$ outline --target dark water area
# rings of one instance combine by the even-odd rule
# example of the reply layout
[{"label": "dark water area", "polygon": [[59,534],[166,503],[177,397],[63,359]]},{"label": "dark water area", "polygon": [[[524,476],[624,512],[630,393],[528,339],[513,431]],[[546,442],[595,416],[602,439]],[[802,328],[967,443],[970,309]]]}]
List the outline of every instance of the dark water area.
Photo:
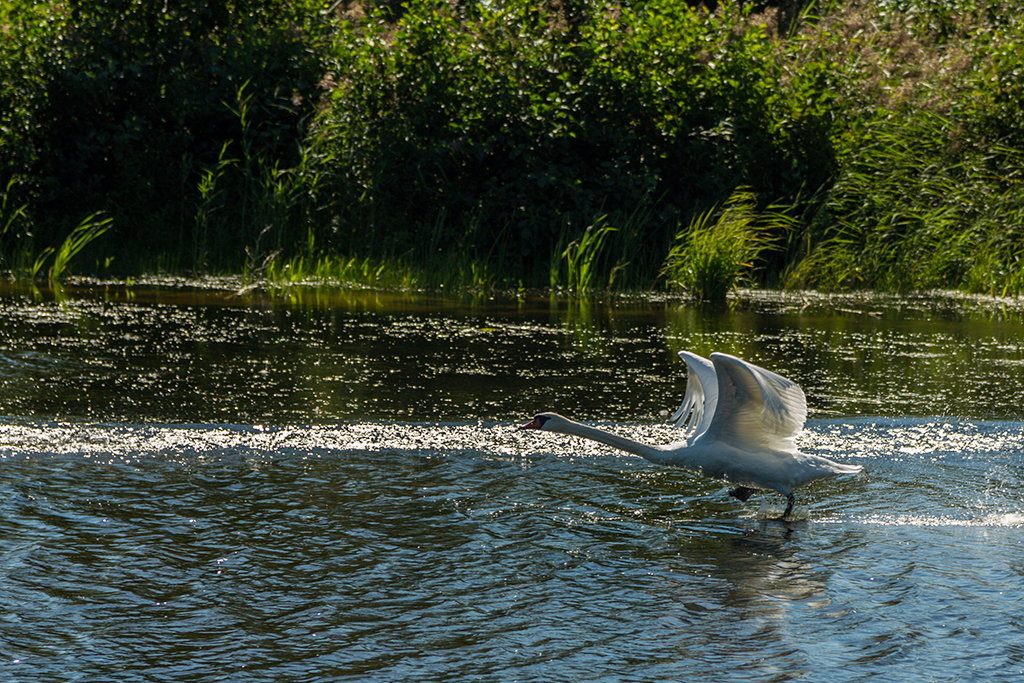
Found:
[{"label": "dark water area", "polygon": [[[93,285],[67,292],[64,300],[11,288],[0,293],[0,677],[10,680],[648,681],[653,680],[1011,680],[1024,675],[1024,392],[1024,304],[943,296],[895,297],[750,293],[729,309],[707,312],[678,301],[643,299],[584,304],[555,299],[491,300],[306,289],[269,294],[166,284],[133,288]],[[726,486],[578,439],[513,429],[536,411],[552,409],[653,444],[679,438],[666,421],[686,386],[679,350],[733,352],[802,384],[811,410],[801,449],[864,467],[862,474],[819,482],[798,491],[797,522],[777,522],[784,500],[761,493],[744,504],[728,496]]]},{"label": "dark water area", "polygon": [[954,299],[758,295],[725,311],[704,311],[679,302],[643,300],[588,303],[544,299],[495,301],[367,292],[295,291],[277,296],[182,288],[112,290],[94,286],[59,304],[11,292],[0,298],[0,393],[6,414],[93,420],[302,424],[362,420],[416,421],[513,420],[552,407],[584,419],[655,422],[676,407],[685,387],[684,367],[675,351],[727,351],[797,380],[806,390],[811,415],[947,416],[985,419],[1020,418],[1024,381],[1024,308]]}]

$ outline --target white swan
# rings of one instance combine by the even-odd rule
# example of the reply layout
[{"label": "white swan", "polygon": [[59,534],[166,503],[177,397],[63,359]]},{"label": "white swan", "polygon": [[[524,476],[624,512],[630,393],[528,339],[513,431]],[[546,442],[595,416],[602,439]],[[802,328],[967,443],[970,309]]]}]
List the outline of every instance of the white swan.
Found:
[{"label": "white swan", "polygon": [[862,471],[860,466],[841,464],[820,456],[802,453],[796,447],[795,438],[803,427],[807,412],[805,395],[797,384],[776,374],[728,354],[713,353],[710,360],[685,351],[679,351],[688,368],[687,387],[682,404],[673,416],[676,425],[685,429],[686,441],[665,446],[651,446],[573,421],[555,413],[541,413],[521,428],[557,432],[588,438],[637,455],[657,464],[680,467],[710,478],[724,480],[737,485],[729,494],[745,502],[758,489],[773,490],[787,497],[787,506],[781,518],[788,519],[795,502],[793,489],[819,479]]}]

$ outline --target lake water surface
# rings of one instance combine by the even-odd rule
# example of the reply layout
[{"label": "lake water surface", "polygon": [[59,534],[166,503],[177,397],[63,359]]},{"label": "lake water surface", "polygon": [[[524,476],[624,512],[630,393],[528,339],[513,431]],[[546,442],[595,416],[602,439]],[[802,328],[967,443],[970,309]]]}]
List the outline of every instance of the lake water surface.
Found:
[{"label": "lake water surface", "polygon": [[[69,292],[63,301],[10,288],[0,293],[0,679],[80,681],[424,681],[1015,680],[1024,674],[1024,304],[936,296],[903,298],[750,293],[726,311],[705,311],[677,301],[644,299],[584,304],[555,299],[489,300],[299,289],[273,296],[167,283],[128,289],[97,284]],[[798,492],[797,522],[779,523],[783,498],[764,493],[743,504],[727,496],[727,487],[574,438],[515,430],[535,412],[550,409],[655,443],[678,437],[665,422],[686,388],[678,349],[733,352],[801,383],[812,413],[799,445],[806,451],[865,467],[863,474],[814,484]]]}]

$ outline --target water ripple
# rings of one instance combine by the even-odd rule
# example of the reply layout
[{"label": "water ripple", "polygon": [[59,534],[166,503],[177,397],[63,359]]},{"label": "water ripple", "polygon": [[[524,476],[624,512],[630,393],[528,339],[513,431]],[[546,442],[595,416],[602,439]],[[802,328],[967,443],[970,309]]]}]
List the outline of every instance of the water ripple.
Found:
[{"label": "water ripple", "polygon": [[[510,423],[359,423],[321,426],[145,425],[8,420],[0,424],[0,569],[4,582],[0,626],[5,675],[22,680],[324,679],[362,681],[437,680],[646,680],[676,678],[719,680],[723,670],[748,678],[848,677],[851,671],[882,678],[1019,676],[1024,665],[1019,528],[1024,521],[1020,497],[1024,442],[1020,423],[863,419],[812,421],[801,442],[806,449],[866,466],[864,475],[814,484],[801,494],[804,521],[786,525],[767,519],[783,502],[767,494],[744,505],[727,497],[725,487],[581,441],[517,432]],[[663,426],[620,425],[631,436],[655,441],[672,436]]]}]

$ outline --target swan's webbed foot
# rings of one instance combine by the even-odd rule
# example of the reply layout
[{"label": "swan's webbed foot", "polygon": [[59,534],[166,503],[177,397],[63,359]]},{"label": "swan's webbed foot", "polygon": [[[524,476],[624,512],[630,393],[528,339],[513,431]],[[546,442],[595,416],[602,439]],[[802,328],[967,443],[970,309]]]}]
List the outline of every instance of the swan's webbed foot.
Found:
[{"label": "swan's webbed foot", "polygon": [[780,519],[783,521],[788,521],[791,513],[795,504],[795,495],[791,493],[787,495],[787,506]]},{"label": "swan's webbed foot", "polygon": [[729,495],[738,499],[744,502],[748,500],[757,490],[757,489],[742,486],[738,486],[729,491]]}]

